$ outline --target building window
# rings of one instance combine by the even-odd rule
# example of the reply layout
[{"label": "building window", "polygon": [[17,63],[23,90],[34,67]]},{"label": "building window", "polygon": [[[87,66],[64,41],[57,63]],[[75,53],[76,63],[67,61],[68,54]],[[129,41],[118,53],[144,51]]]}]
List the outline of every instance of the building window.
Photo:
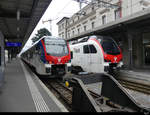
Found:
[{"label": "building window", "polygon": [[102,23],[103,25],[106,24],[106,15],[103,15],[102,18]]},{"label": "building window", "polygon": [[79,15],[78,17],[78,21],[80,19]]},{"label": "building window", "polygon": [[115,20],[122,18],[121,17],[121,11],[122,10],[118,9],[114,11],[115,16]]},{"label": "building window", "polygon": [[95,22],[92,22],[91,25],[92,25],[92,29],[95,28]]},{"label": "building window", "polygon": [[70,33],[68,33],[68,38],[70,38]]},{"label": "building window", "polygon": [[84,26],[84,31],[86,31],[86,26]]},{"label": "building window", "polygon": [[78,34],[80,34],[80,29],[78,27]]},{"label": "building window", "polygon": [[59,27],[59,31],[61,31],[61,24]]},{"label": "building window", "polygon": [[92,9],[93,12],[94,10],[94,6],[90,9]]},{"label": "building window", "polygon": [[74,36],[74,31],[72,31],[72,35]]}]

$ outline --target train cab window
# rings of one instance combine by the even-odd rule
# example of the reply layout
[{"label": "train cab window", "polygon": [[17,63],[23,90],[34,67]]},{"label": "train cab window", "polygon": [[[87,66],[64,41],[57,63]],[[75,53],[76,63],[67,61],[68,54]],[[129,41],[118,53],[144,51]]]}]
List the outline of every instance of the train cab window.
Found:
[{"label": "train cab window", "polygon": [[103,40],[102,45],[104,52],[111,55],[116,55],[120,54],[120,51],[118,47],[114,41],[110,39],[106,40]]},{"label": "train cab window", "polygon": [[88,45],[84,45],[83,47],[83,51],[85,55],[86,54],[90,53],[89,48],[89,46]]},{"label": "train cab window", "polygon": [[90,53],[97,53],[97,51],[94,45],[89,45],[90,51]]}]

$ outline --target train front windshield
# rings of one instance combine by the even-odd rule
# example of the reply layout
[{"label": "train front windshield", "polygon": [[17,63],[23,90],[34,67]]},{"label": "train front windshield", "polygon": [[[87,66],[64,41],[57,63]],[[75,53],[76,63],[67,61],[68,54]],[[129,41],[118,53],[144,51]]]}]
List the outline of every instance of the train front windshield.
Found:
[{"label": "train front windshield", "polygon": [[69,53],[66,41],[62,39],[63,40],[57,39],[52,39],[54,38],[48,39],[49,38],[45,39],[45,43],[46,49],[47,54],[54,56],[64,56],[68,54]]},{"label": "train front windshield", "polygon": [[116,55],[120,54],[120,51],[116,44],[113,40],[109,39],[104,39],[102,42],[102,46],[105,53],[112,55]]}]

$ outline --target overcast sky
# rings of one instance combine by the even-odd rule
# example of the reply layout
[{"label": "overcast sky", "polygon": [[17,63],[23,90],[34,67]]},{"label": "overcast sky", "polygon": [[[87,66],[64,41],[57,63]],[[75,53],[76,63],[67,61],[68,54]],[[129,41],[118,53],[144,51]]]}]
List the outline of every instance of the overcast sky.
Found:
[{"label": "overcast sky", "polygon": [[[79,5],[76,1],[72,0],[52,0],[52,1],[46,11],[36,27],[32,33],[25,47],[26,47],[30,46],[32,42],[31,39],[39,29],[44,27],[48,29],[50,32],[50,24],[49,22],[45,22],[43,25],[42,21],[43,21],[51,19],[52,21],[52,32],[51,32],[53,36],[58,36],[58,28],[56,24],[56,23],[64,17],[70,17],[75,13],[79,11]],[[85,5],[86,4],[83,4],[83,8]]]}]

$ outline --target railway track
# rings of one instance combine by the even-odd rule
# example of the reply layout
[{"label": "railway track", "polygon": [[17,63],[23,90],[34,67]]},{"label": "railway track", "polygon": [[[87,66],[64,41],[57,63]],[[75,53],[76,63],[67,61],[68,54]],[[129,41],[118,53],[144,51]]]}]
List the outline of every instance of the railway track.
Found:
[{"label": "railway track", "polygon": [[45,80],[42,82],[44,82],[46,86],[50,89],[59,100],[65,105],[68,110],[68,111],[72,111],[71,107],[72,109],[72,92],[71,88],[67,88],[61,81],[57,80]]},{"label": "railway track", "polygon": [[[73,90],[72,92],[72,87],[70,88],[66,87],[62,81],[55,79],[41,79],[45,85],[46,85],[48,89],[49,87],[49,91],[50,89],[56,97],[63,103],[68,110],[68,111],[72,112],[73,111],[72,108],[72,96]],[[104,112],[122,112],[133,111],[128,108],[121,109],[123,108],[119,105],[114,103],[108,99],[89,90],[90,95],[93,97],[97,105],[99,106],[103,113]],[[123,86],[127,88],[135,90],[148,94],[150,94],[150,86],[146,87],[148,86],[144,86],[140,84],[138,84],[138,85],[133,82],[122,80],[118,79],[118,80],[122,85]],[[144,89],[146,90],[143,90]]]},{"label": "railway track", "polygon": [[[45,84],[54,94],[66,107],[71,113],[72,109],[72,88],[69,88],[64,85],[61,81],[57,80],[44,80],[44,81],[42,80]],[[109,100],[108,99],[97,94],[90,90],[88,90],[90,94],[94,99],[97,104],[103,112],[107,112],[110,111],[114,112],[125,111],[120,109],[122,108],[119,105],[115,104],[114,104]],[[107,109],[105,109],[106,107],[107,105]]]},{"label": "railway track", "polygon": [[[65,106],[68,110],[68,111],[72,112],[72,96],[73,90],[72,92],[72,87],[70,88],[66,87],[61,81],[54,79],[50,79],[52,80],[42,80],[44,83],[53,93]],[[110,100],[109,99],[97,94],[90,90],[88,90],[91,96],[92,96],[96,103],[100,108],[102,112],[122,112],[133,111],[128,108],[127,108],[121,109],[123,108],[119,105],[114,103]],[[127,88],[129,87],[129,82],[128,85],[124,83],[126,82],[122,80],[118,80],[123,86]],[[135,88],[132,88],[133,89],[135,90]],[[131,86],[133,87],[133,85]]]},{"label": "railway track", "polygon": [[88,90],[90,94],[93,98],[98,106],[99,106],[101,111],[104,112],[134,112],[132,110],[128,108],[124,108],[121,106],[117,104],[112,102],[112,101],[107,98],[100,95],[90,90]]},{"label": "railway track", "polygon": [[123,87],[133,90],[146,94],[150,95],[150,85],[147,85],[135,82],[127,80],[117,79],[118,81]]}]

